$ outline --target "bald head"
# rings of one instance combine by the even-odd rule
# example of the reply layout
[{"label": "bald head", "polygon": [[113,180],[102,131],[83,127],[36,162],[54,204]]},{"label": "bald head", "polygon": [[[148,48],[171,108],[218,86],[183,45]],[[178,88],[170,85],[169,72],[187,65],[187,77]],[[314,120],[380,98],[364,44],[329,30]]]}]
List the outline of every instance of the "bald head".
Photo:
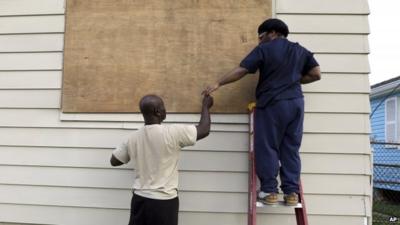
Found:
[{"label": "bald head", "polygon": [[141,98],[139,105],[141,113],[142,113],[146,123],[147,124],[161,123],[165,118],[166,116],[165,107],[163,101],[159,96],[155,95],[147,95]]}]

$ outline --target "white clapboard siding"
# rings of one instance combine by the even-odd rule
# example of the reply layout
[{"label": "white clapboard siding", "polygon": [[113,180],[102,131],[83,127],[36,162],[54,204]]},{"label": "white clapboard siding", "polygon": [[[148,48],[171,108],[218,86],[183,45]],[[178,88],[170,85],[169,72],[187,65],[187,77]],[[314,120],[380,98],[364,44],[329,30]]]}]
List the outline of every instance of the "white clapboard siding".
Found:
[{"label": "white clapboard siding", "polygon": [[345,154],[358,153],[363,153],[369,155],[371,150],[369,142],[369,135],[363,134],[327,134],[316,133],[312,134],[304,134],[303,138],[301,150],[305,152],[326,153],[341,153]]},{"label": "white clapboard siding", "polygon": [[60,89],[62,84],[62,71],[2,71],[0,74],[0,90],[5,89]]},{"label": "white clapboard siding", "polygon": [[[48,186],[72,187],[99,188],[131,189],[133,182],[131,178],[134,172],[130,170],[112,169],[76,168],[57,167],[19,166],[0,166],[2,172],[0,175],[0,184],[30,185],[35,186],[39,186],[43,185]],[[184,191],[228,192],[236,192],[247,193],[247,183],[248,175],[246,172],[236,173],[227,172],[193,171],[180,171],[180,179],[179,190]],[[369,177],[363,175],[339,174],[314,174],[302,173],[302,179],[304,184],[304,190],[306,194],[334,194],[338,195],[342,194],[361,195],[367,195],[369,190],[366,188],[369,181]]]},{"label": "white clapboard siding", "polygon": [[[0,221],[8,223],[78,225],[117,225],[128,224],[133,171],[129,165],[113,168],[108,164],[112,149],[144,123],[141,114],[73,113],[61,113],[60,108],[62,80],[65,0],[0,0]],[[297,42],[314,52],[323,73],[321,81],[303,86],[306,101],[305,132],[301,149],[302,167],[302,178],[310,225],[324,224],[329,225],[343,224],[350,225],[368,224],[371,220],[371,160],[369,140],[369,87],[368,74],[370,70],[368,63],[368,4],[366,0],[336,1],[304,0],[274,0],[274,15],[288,23],[291,32],[289,39]],[[245,225],[247,218],[248,114],[213,114],[212,132],[209,137],[182,151],[180,165],[180,225]],[[292,209],[260,209],[257,218],[259,224],[296,224]],[[196,123],[199,119],[199,114],[169,114],[166,123]]]},{"label": "white clapboard siding", "polygon": [[312,113],[310,114],[306,114],[304,120],[304,132],[323,133],[361,133],[368,134],[370,133],[370,129],[369,114],[332,114],[332,115],[324,113],[325,114],[319,113]]},{"label": "white clapboard siding", "polygon": [[318,33],[355,34],[369,34],[368,15],[315,15],[283,14],[277,14],[277,18],[278,18],[286,22],[290,30],[291,33]]},{"label": "white clapboard siding", "polygon": [[[92,148],[114,148],[129,136],[132,131],[120,130],[114,129],[107,132],[103,132],[96,129],[51,129],[45,128],[41,129],[29,128],[0,128],[0,146],[30,146],[61,147]],[[365,134],[337,134],[329,133],[325,134],[317,133],[306,133],[303,138],[302,149],[307,152],[342,153],[370,153],[369,136]],[[237,132],[211,132],[207,139],[198,141],[195,146],[186,148],[192,150],[225,151],[248,151],[248,134]]]},{"label": "white clapboard siding", "polygon": [[[113,148],[127,138],[132,131],[128,130],[114,129],[110,129],[107,133],[97,129],[52,129],[46,128],[42,129],[30,128],[0,128],[0,137],[5,137],[0,139],[0,145],[40,146],[65,147],[88,147]],[[230,151],[247,150],[248,146],[248,136],[246,133],[232,132],[212,132],[207,139],[200,140],[195,146],[198,149],[211,150]]]},{"label": "white clapboard siding", "polygon": [[[291,33],[332,33],[369,34],[368,19],[367,15],[296,15],[278,14],[277,17],[285,21],[289,25]],[[9,17],[0,17],[0,34],[33,33],[43,33],[64,32],[64,15],[50,15],[48,16],[31,16]]]},{"label": "white clapboard siding", "polygon": [[[61,89],[62,81],[62,71],[0,71],[0,90],[3,89]],[[326,73],[322,74],[322,78],[319,82],[303,85],[303,92],[310,93],[316,92],[321,93],[370,93],[368,74],[354,74]],[[115,118],[116,114],[104,114],[104,116],[111,115],[110,118]],[[102,120],[96,112],[96,116],[95,121]],[[129,121],[129,118],[124,118],[123,121]],[[219,117],[226,118],[227,115],[223,115]],[[72,115],[80,115],[75,113]],[[79,119],[76,116],[75,119]]]},{"label": "white clapboard siding", "polygon": [[0,35],[0,52],[32,52],[55,51],[63,51],[64,34],[25,34],[23,35],[19,34],[17,35]]},{"label": "white clapboard siding", "polygon": [[59,90],[38,90],[40,91],[34,90],[0,90],[0,108],[17,108],[21,107],[26,108],[60,108],[60,100]]},{"label": "white clapboard siding", "polygon": [[[17,146],[5,145],[7,143],[2,142],[0,146],[0,160],[1,164],[15,164],[40,165],[49,166],[53,165],[57,166],[88,167],[100,167],[106,165],[108,160],[104,160],[109,157],[113,148],[87,148],[49,147],[44,147],[18,146],[22,144],[28,144],[25,142],[12,144]],[[305,134],[302,145],[301,152],[306,153],[322,153],[351,154],[366,154],[370,152],[369,145],[365,142],[369,138],[365,135],[331,134]],[[197,143],[195,146],[183,151],[214,151],[205,145],[200,146]],[[225,150],[229,152],[241,152],[245,153],[247,149],[240,149]],[[335,142],[340,142],[341,145],[333,146]]]},{"label": "white clapboard siding", "polygon": [[43,33],[59,33],[64,32],[64,15],[49,15],[45,16],[20,16],[4,17],[0,17],[0,34],[12,34]]},{"label": "white clapboard siding", "polygon": [[0,53],[0,70],[62,70],[62,53]]},{"label": "white clapboard siding", "polygon": [[[69,206],[77,207],[123,209],[128,209],[130,206],[130,190],[112,189],[98,189],[78,188],[18,185],[0,185],[0,202],[5,203],[40,205]],[[238,213],[243,213],[247,211],[247,193],[208,192],[180,191],[180,210],[194,212],[215,212]],[[364,206],[364,200],[369,197],[359,196],[327,195],[307,195],[306,193],[305,197],[308,202],[308,213],[311,215],[316,214],[320,215],[323,214],[330,215],[333,213],[339,215],[364,215],[365,211]],[[259,213],[272,213],[293,214],[293,208],[286,209],[277,208],[258,209]],[[46,193],[47,198],[42,197],[43,193]],[[321,203],[325,207],[318,207]],[[330,203],[324,204],[325,201]]]},{"label": "white clapboard siding", "polygon": [[[304,127],[304,133],[314,133],[318,132],[323,133],[363,133],[368,134],[370,131],[369,117],[367,113],[361,114],[343,114],[335,113],[331,114],[323,113],[306,113],[305,118],[306,123]],[[52,128],[103,128],[116,129],[121,128],[131,130],[135,130],[143,126],[143,123],[139,122],[121,123],[123,122],[60,122],[55,120],[55,116],[53,122],[51,119],[43,121],[41,117],[33,119],[25,117],[20,117],[20,113],[15,115],[4,113],[5,110],[0,111],[0,115],[6,115],[0,119],[0,127],[17,127]],[[217,132],[217,131],[224,132],[222,131],[237,132],[248,132],[248,126],[243,124],[235,125],[213,124],[211,130]],[[23,124],[24,120],[28,123]]]},{"label": "white clapboard siding", "polygon": [[54,14],[64,14],[65,9],[64,6],[65,0],[1,0],[0,16],[19,15],[33,15]]},{"label": "white clapboard siding", "polygon": [[352,34],[345,35],[333,34],[298,34],[294,33],[289,35],[288,39],[295,42],[299,42],[303,46],[315,53],[369,53],[369,48],[368,39],[366,35]]},{"label": "white clapboard siding", "polygon": [[[143,121],[131,122],[87,122],[83,121],[71,122],[63,122],[59,120],[59,112],[55,109],[13,109],[4,109],[0,111],[0,127],[25,127],[48,128],[106,128],[115,129],[119,128],[130,129],[137,129],[143,126]],[[306,123],[304,129],[305,132],[346,133],[355,133],[359,132],[364,133],[368,133],[370,129],[369,126],[368,108],[363,112],[352,113],[350,114],[332,112],[332,114],[324,113],[305,113],[305,119]],[[218,124],[216,123],[212,125],[212,131],[248,132],[248,124]],[[331,101],[330,104],[335,104],[335,101]],[[199,120],[194,120],[196,124]],[[317,98],[314,100],[321,100]],[[322,100],[327,100],[323,98]]]},{"label": "white clapboard siding", "polygon": [[120,225],[127,224],[129,219],[129,210],[112,209],[92,208],[48,206],[23,204],[10,204],[0,203],[0,221],[10,221],[22,223],[33,223],[42,225],[46,224],[69,225],[112,225],[110,224]]},{"label": "white clapboard siding", "polygon": [[[320,111],[324,104],[327,107],[332,111],[329,112],[350,112],[348,113],[361,112],[366,113],[370,111],[369,104],[369,100],[365,96],[367,95],[335,95],[339,93],[349,93],[366,94],[370,91],[368,76],[365,74],[323,74],[323,79],[317,83],[304,85],[303,88],[307,99],[309,95],[311,99],[306,100],[306,112],[313,112],[311,109],[319,108]],[[64,121],[142,121],[142,115],[136,113],[128,114],[116,114],[98,113],[94,114],[88,113],[61,113],[60,119]],[[211,118],[213,123],[248,123],[248,116],[239,114],[228,114],[230,115],[213,114]],[[166,122],[197,122],[200,118],[198,114],[168,114]],[[326,112],[330,110],[325,109],[319,112]],[[312,102],[313,99],[318,99],[318,102]],[[350,102],[348,98],[354,98]],[[331,104],[331,100],[335,102],[335,104]]]},{"label": "white clapboard siding", "polygon": [[[98,122],[74,121],[64,122],[60,120],[59,115],[60,113],[58,109],[25,109],[5,108],[0,111],[0,127],[25,127],[48,128],[91,128],[132,129],[136,129],[143,127],[144,123],[141,115],[136,117],[137,121],[132,120],[133,122],[114,121]],[[248,123],[239,123],[239,120],[237,124],[217,123],[212,124],[211,129],[213,131],[227,131],[248,132]],[[197,118],[191,122],[198,124],[199,118]],[[170,122],[166,122],[168,125]]]},{"label": "white clapboard siding", "polygon": [[[63,225],[96,225],[127,224],[129,219],[129,210],[92,208],[66,207],[62,207],[31,205],[5,204],[0,204],[0,211],[5,213],[0,214],[0,220],[5,221],[17,221],[23,223],[58,224]],[[238,225],[245,224],[247,220],[247,214],[243,213],[215,213],[193,212],[179,212],[179,223],[182,225],[201,225],[205,224],[212,225]],[[339,224],[354,225],[358,225],[363,224],[364,218],[357,216],[340,216],[318,215],[310,215],[309,220],[310,224],[316,224],[335,225]],[[258,214],[257,221],[262,224],[282,224],[282,220],[289,224],[295,224],[295,216],[290,217],[280,214]]]},{"label": "white clapboard siding", "polygon": [[[370,157],[367,155],[356,155],[330,154],[324,155],[317,153],[312,154],[310,153],[301,153],[302,165],[302,172],[307,173],[318,173],[341,174],[370,174]],[[218,153],[212,152],[203,152],[189,151],[187,152],[183,152],[180,164],[180,169],[187,171],[230,171],[235,172],[239,171],[243,172],[247,171],[248,165],[247,154]],[[232,159],[232,163],[238,163],[236,164],[232,164],[228,162]],[[229,160],[223,160],[229,158]]]},{"label": "white clapboard siding", "polygon": [[[128,122],[139,121],[143,122],[143,116],[139,113],[85,113],[64,113],[60,112],[60,120],[63,121],[123,121]],[[249,116],[245,114],[211,114],[212,123],[242,124],[248,124],[249,119],[248,118]],[[165,122],[187,123],[192,122],[198,122],[200,118],[200,114],[168,114]]]},{"label": "white clapboard siding", "polygon": [[[369,113],[370,109],[368,99],[364,98],[369,94],[353,94],[331,93],[305,93],[305,112],[313,112],[336,113],[342,112],[343,113]],[[60,108],[61,90],[0,90],[0,108]],[[142,121],[142,116],[138,114],[134,114],[131,120],[138,121]],[[191,122],[198,122],[199,113],[191,120]],[[171,120],[174,121],[179,121],[180,114],[173,115],[178,120]],[[235,117],[231,115],[231,118],[235,121]],[[25,102],[30,102],[28,107]],[[167,122],[169,119],[169,115],[167,115]],[[97,114],[90,114],[95,116]],[[75,114],[71,117],[74,118]],[[231,120],[226,122],[232,122]]]},{"label": "white clapboard siding", "polygon": [[[206,213],[188,212],[184,212],[179,214],[179,223],[183,225],[224,225],[243,224],[247,224],[247,214],[221,214],[223,213],[215,214]],[[360,217],[352,216],[338,216],[316,215],[312,215],[308,217],[309,224],[313,224],[336,225],[340,224],[353,225],[357,225],[364,224],[364,218]],[[276,214],[258,214],[257,217],[257,224],[296,224],[295,216],[287,216]]]},{"label": "white clapboard siding", "polygon": [[276,12],[279,14],[283,13],[290,14],[304,13],[305,14],[360,14],[362,15],[369,14],[369,9],[367,1],[363,0],[353,0],[350,2],[347,0],[337,0],[333,1],[325,0],[302,0],[300,5],[297,0],[276,0]]},{"label": "white clapboard siding", "polygon": [[[60,70],[62,67],[62,53],[0,53],[0,70]],[[334,54],[316,54],[315,56],[319,63],[320,63],[322,72],[337,73],[369,73],[368,56],[363,54],[348,54],[344,55]]]},{"label": "white clapboard siding", "polygon": [[369,93],[370,91],[368,74],[339,74],[332,73],[328,74],[322,74],[322,78],[320,81],[302,86],[304,92],[311,92],[330,93],[328,92],[335,93]]},{"label": "white clapboard siding", "polygon": [[370,71],[368,60],[368,56],[365,54],[315,54],[315,57],[319,63],[321,67],[321,72],[332,73],[369,73]]},{"label": "white clapboard siding", "polygon": [[[291,34],[288,38],[292,41],[299,42],[304,46],[316,53],[368,53],[369,51],[367,36],[361,35],[348,35],[326,34]],[[0,35],[0,52],[29,52],[36,51],[34,52],[47,51],[63,51],[63,34],[17,34],[15,35]]]},{"label": "white clapboard siding", "polygon": [[347,174],[358,174],[371,175],[371,167],[370,163],[371,159],[369,155],[357,155],[331,154],[322,156],[318,154],[301,154],[302,164],[302,171],[310,173],[324,173]]},{"label": "white clapboard siding", "polygon": [[[109,163],[111,152],[99,151],[101,153],[93,154],[91,159],[89,153],[74,152],[76,153],[67,153],[60,151],[53,151],[46,155],[44,150],[29,153],[25,156],[19,156],[14,152],[10,152],[10,149],[5,149],[0,151],[0,156],[5,157],[0,160],[1,164],[16,165],[57,166],[72,167],[110,168]],[[221,172],[225,171],[234,172],[246,172],[248,167],[248,157],[247,153],[241,152],[195,151],[182,151],[179,169],[186,171],[212,171]],[[303,161],[302,171],[305,173],[318,173],[341,174],[369,174],[368,169],[370,169],[369,164],[370,159],[368,155],[352,154],[354,155],[337,154],[301,153],[301,157]],[[53,158],[57,158],[57,152],[61,157],[52,161]],[[314,161],[323,162],[327,162],[322,165]],[[337,167],[338,163],[342,166]],[[92,153],[95,151],[87,151]]]},{"label": "white clapboard siding", "polygon": [[303,96],[305,96],[305,112],[323,112],[327,113],[331,112],[340,113],[338,112],[359,113],[369,113],[370,109],[369,105],[368,94],[347,94],[325,93],[307,93]]}]

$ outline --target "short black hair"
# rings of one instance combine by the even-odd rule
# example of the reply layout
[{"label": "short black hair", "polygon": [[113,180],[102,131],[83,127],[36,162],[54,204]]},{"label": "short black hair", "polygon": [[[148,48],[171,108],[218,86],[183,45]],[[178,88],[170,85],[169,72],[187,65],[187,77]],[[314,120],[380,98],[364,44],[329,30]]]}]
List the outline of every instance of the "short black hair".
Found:
[{"label": "short black hair", "polygon": [[289,33],[289,30],[287,25],[281,20],[274,18],[270,18],[272,19],[268,19],[261,24],[258,28],[258,34],[260,35],[261,33],[274,31],[281,34],[285,37],[287,37]]},{"label": "short black hair", "polygon": [[156,107],[157,108],[164,103],[163,102],[162,100],[159,96],[152,94],[150,94],[143,97],[142,98],[139,103],[140,110],[143,115],[147,116],[152,115],[155,111]]}]

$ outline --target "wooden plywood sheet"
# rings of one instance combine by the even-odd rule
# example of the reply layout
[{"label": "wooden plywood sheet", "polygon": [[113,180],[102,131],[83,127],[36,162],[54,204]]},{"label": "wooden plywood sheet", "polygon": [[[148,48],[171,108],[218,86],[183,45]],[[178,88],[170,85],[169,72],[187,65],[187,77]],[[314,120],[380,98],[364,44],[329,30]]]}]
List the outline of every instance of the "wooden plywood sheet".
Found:
[{"label": "wooden plywood sheet", "polygon": [[[138,102],[143,95],[151,93],[160,95],[164,99],[167,111],[187,113],[200,111],[201,91],[209,84],[237,65],[257,43],[257,28],[260,23],[271,16],[271,0],[120,0],[67,0],[66,40],[65,45],[62,107],[64,112],[138,112]],[[239,82],[223,87],[214,94],[215,100],[214,112],[229,113],[246,112],[246,105],[253,99],[257,76],[249,75]]]}]

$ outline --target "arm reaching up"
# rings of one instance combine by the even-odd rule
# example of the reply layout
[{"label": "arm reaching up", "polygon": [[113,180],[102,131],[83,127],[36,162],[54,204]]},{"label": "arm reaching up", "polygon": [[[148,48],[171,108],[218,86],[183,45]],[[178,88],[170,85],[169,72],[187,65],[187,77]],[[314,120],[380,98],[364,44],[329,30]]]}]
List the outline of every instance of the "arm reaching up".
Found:
[{"label": "arm reaching up", "polygon": [[211,122],[209,110],[212,107],[213,103],[213,97],[207,94],[203,96],[202,106],[201,117],[199,123],[196,127],[197,131],[197,140],[203,139],[204,138],[209,135]]},{"label": "arm reaching up", "polygon": [[227,84],[234,82],[241,79],[242,78],[248,73],[248,70],[244,68],[240,67],[236,67],[236,68],[232,70],[219,79],[217,82],[213,84],[208,86],[202,93],[204,95],[208,95],[215,91],[220,87]]}]

